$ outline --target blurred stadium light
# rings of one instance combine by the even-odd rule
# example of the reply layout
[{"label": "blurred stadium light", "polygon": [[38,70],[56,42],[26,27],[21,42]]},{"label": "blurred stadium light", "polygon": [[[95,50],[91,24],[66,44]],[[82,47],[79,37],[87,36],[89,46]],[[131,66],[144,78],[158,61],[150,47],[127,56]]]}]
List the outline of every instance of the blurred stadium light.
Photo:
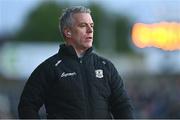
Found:
[{"label": "blurred stadium light", "polygon": [[154,47],[169,51],[178,50],[180,50],[180,23],[174,22],[162,22],[158,23],[150,24],[137,23],[133,26],[132,33],[132,38],[133,42],[136,46],[141,48],[148,47]]}]

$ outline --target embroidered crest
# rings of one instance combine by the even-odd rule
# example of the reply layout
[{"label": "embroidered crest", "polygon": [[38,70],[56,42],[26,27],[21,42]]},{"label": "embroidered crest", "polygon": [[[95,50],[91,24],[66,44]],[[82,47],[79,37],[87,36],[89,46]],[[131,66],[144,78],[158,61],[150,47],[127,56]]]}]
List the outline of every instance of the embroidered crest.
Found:
[{"label": "embroidered crest", "polygon": [[103,70],[99,69],[97,70],[95,70],[96,77],[99,78],[103,78]]}]

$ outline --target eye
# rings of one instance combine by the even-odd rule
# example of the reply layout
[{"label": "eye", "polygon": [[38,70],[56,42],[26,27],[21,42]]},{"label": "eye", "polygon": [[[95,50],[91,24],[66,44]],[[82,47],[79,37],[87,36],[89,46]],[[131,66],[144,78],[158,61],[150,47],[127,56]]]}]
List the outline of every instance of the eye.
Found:
[{"label": "eye", "polygon": [[86,27],[86,24],[82,23],[81,25],[80,23],[80,27]]}]

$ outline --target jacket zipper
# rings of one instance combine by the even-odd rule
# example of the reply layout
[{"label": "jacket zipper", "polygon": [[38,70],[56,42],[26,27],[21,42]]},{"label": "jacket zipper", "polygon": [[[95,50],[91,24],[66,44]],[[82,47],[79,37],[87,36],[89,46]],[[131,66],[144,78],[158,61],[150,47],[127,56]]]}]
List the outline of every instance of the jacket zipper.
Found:
[{"label": "jacket zipper", "polygon": [[82,78],[84,92],[85,102],[85,118],[88,118],[89,116],[89,97],[88,94],[89,96],[88,92],[89,93],[88,89],[89,87],[88,86],[87,75],[85,70],[84,67],[82,58],[79,58],[80,68],[82,75],[81,80]]}]

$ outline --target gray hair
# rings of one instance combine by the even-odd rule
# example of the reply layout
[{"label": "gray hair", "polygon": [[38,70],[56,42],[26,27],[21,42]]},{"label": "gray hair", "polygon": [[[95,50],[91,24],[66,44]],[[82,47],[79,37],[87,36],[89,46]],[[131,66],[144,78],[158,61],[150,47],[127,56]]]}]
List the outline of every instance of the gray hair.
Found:
[{"label": "gray hair", "polygon": [[76,13],[89,13],[90,15],[91,11],[91,10],[82,6],[75,6],[68,8],[64,9],[64,10],[61,17],[60,16],[59,27],[60,31],[64,38],[64,33],[63,32],[64,28],[69,27],[71,27],[73,22],[72,14],[73,15]]}]

